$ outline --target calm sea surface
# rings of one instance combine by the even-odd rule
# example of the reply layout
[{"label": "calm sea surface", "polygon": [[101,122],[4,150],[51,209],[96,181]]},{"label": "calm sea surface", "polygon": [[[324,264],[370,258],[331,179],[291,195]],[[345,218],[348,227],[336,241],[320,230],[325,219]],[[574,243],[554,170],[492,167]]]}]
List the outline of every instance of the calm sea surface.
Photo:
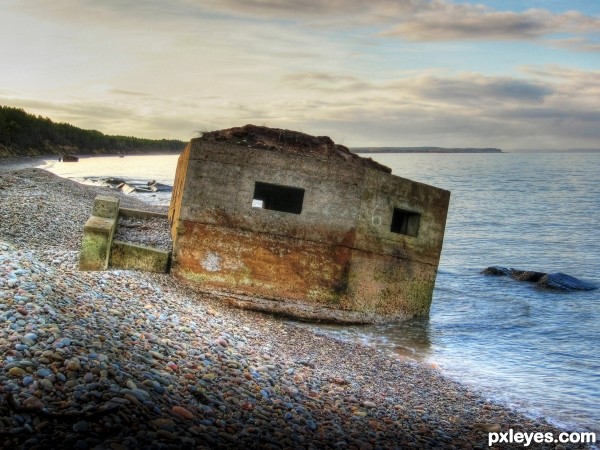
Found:
[{"label": "calm sea surface", "polygon": [[[451,190],[452,194],[444,245],[430,318],[426,320],[413,320],[400,325],[357,327],[320,326],[316,327],[344,339],[365,341],[390,349],[401,355],[437,364],[448,375],[476,389],[484,395],[535,416],[542,416],[556,423],[570,424],[600,432],[600,291],[561,293],[539,290],[532,285],[501,278],[481,276],[479,270],[494,265],[548,272],[563,272],[600,285],[600,153],[545,153],[528,154],[503,154],[384,154],[370,155],[376,160],[393,168],[393,174]],[[46,168],[60,175],[78,179],[94,176],[118,176],[141,181],[173,182],[177,155],[82,158],[79,163],[58,163],[50,160]],[[169,203],[168,193],[137,195],[142,199],[157,203]]]}]

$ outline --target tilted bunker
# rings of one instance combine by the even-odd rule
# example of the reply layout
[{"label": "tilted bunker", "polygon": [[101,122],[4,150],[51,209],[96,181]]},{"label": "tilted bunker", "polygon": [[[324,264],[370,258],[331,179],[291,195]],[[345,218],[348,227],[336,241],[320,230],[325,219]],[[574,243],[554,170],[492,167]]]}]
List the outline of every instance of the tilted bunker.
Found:
[{"label": "tilted bunker", "polygon": [[169,216],[172,226],[173,250],[171,271],[174,276],[208,290],[222,293],[224,298],[238,306],[284,314],[304,319],[343,322],[389,322],[429,313],[443,239],[450,192],[392,175],[390,169],[369,159],[359,157],[326,137],[314,137],[298,132],[248,125],[209,133],[191,141],[179,158]]}]

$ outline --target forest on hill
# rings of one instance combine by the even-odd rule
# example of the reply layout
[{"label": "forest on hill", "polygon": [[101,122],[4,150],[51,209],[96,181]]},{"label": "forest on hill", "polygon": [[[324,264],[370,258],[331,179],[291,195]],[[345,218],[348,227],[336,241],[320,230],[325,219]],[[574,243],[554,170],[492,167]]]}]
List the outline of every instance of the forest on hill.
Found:
[{"label": "forest on hill", "polygon": [[183,141],[162,139],[158,140],[123,136],[106,135],[96,130],[85,130],[66,123],[55,123],[51,119],[30,114],[19,108],[0,106],[0,157],[21,156],[84,154],[133,154],[181,152],[187,144]]}]

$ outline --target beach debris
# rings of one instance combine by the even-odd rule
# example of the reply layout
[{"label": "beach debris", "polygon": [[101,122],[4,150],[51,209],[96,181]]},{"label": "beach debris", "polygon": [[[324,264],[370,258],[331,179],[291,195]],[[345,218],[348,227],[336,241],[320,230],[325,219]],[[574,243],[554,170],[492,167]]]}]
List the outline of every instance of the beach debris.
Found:
[{"label": "beach debris", "polygon": [[125,179],[119,178],[115,178],[111,177],[104,180],[104,183],[108,184],[110,187],[114,187],[115,188],[120,185],[125,183],[126,181]]},{"label": "beach debris", "polygon": [[116,187],[124,192],[124,193],[129,194],[135,191],[136,189],[136,188],[127,183],[122,183]]},{"label": "beach debris", "polygon": [[153,181],[145,185],[135,185],[131,183],[124,182],[119,184],[114,187],[119,189],[125,193],[129,194],[133,192],[145,192],[152,193],[160,191],[170,191],[172,186],[164,185],[160,184]]},{"label": "beach debris", "polygon": [[112,189],[117,189],[127,194],[130,194],[134,192],[146,193],[167,192],[172,192],[172,186],[167,184],[160,183],[153,179],[149,181],[135,180],[129,180],[119,177],[104,177],[90,176],[84,178],[86,182],[90,182],[95,185],[106,186]]},{"label": "beach debris", "polygon": [[574,291],[581,290],[585,291],[597,289],[597,286],[560,272],[554,273],[548,273],[533,271],[528,271],[498,266],[490,266],[480,272],[481,275],[498,276],[507,276],[518,281],[524,281],[533,282],[540,287],[554,290],[565,291]]}]

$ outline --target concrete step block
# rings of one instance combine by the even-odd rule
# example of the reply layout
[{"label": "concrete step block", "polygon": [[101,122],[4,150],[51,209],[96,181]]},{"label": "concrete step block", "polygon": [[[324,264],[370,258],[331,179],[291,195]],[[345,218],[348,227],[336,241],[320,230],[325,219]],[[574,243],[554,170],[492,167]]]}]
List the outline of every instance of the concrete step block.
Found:
[{"label": "concrete step block", "polygon": [[98,270],[106,270],[108,266],[110,251],[113,238],[116,227],[117,218],[107,218],[95,216],[91,216],[84,226],[81,251],[80,254],[79,269],[91,271]]},{"label": "concrete step block", "polygon": [[116,219],[119,214],[119,207],[120,199],[110,196],[103,195],[99,195],[95,198],[94,205],[92,215],[95,216],[105,218],[112,218]]},{"label": "concrete step block", "polygon": [[170,252],[142,245],[117,240],[113,240],[112,249],[110,259],[110,267],[113,269],[136,270],[164,273],[168,272],[170,261]]},{"label": "concrete step block", "polygon": [[141,210],[129,208],[119,208],[119,216],[123,217],[132,218],[148,219],[149,218],[162,218],[167,219],[167,213],[161,213],[150,211]]}]

